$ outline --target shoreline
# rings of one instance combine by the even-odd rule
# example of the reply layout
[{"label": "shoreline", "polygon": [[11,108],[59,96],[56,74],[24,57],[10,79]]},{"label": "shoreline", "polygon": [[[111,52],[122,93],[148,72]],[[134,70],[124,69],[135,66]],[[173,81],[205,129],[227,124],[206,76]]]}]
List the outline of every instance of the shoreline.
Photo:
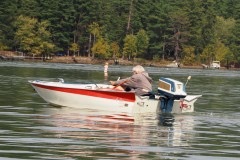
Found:
[{"label": "shoreline", "polygon": [[[72,64],[96,64],[103,65],[107,62],[109,65],[125,65],[132,66],[140,64],[141,65],[147,67],[145,66],[155,67],[159,67],[178,68],[192,68],[199,69],[204,68],[201,66],[190,66],[172,67],[171,67],[166,66],[172,62],[169,61],[158,61],[158,62],[146,60],[141,60],[135,59],[137,60],[131,61],[127,60],[119,59],[117,64],[115,64],[114,60],[112,59],[94,59],[87,57],[82,57],[64,56],[62,57],[52,57],[52,59],[46,59],[44,62],[51,63],[55,63]],[[37,62],[43,62],[43,59],[27,59],[23,60],[27,62],[29,61],[30,62],[36,61]]]},{"label": "shoreline", "polygon": [[[171,67],[167,66],[173,61],[159,61],[155,62],[155,61],[144,60],[140,60],[136,59],[135,61],[131,61],[127,60],[119,59],[118,64],[115,64],[114,60],[112,59],[105,60],[103,59],[93,59],[88,57],[84,57],[76,56],[77,57],[69,56],[64,56],[60,57],[52,57],[52,59],[46,59],[44,62],[49,63],[54,63],[73,64],[96,64],[105,66],[104,65],[107,61],[109,65],[125,65],[132,66],[140,64],[141,65],[145,67],[151,67],[170,68],[176,68],[195,69],[214,70],[219,70],[219,69],[204,68],[201,64],[197,65],[188,66],[182,65],[179,66],[181,67]],[[41,62],[42,62],[44,61],[41,59],[25,59],[24,61],[34,62],[32,61]],[[240,68],[231,68],[227,69],[226,67],[221,67],[220,70],[236,70],[240,70]]]},{"label": "shoreline", "polygon": [[[152,61],[141,59],[136,58],[134,61],[124,60],[120,58],[119,60],[118,58],[118,63],[116,64],[115,63],[113,59],[99,59],[95,58],[95,59],[87,57],[77,56],[54,56],[50,58],[43,59],[42,57],[38,57],[32,58],[34,57],[13,56],[9,56],[8,54],[8,58],[7,60],[1,60],[3,61],[16,61],[35,62],[39,62],[54,63],[73,64],[95,64],[104,65],[107,61],[109,65],[125,65],[132,66],[139,64],[145,67],[151,67],[170,68],[178,68],[195,69],[199,69],[216,70],[212,68],[204,68],[202,64],[198,64],[189,66],[184,65],[180,65],[180,67],[173,67],[167,66],[173,62],[171,61]],[[240,70],[240,68],[231,68],[227,69],[226,67],[221,67],[220,70]]]}]

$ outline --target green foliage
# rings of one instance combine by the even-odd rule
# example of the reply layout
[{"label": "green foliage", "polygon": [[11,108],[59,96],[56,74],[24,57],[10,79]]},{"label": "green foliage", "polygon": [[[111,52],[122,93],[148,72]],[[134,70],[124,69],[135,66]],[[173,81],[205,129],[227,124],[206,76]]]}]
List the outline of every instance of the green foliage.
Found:
[{"label": "green foliage", "polygon": [[55,45],[51,42],[50,37],[51,39],[51,34],[47,29],[48,25],[49,27],[49,22],[47,21],[41,21],[43,22],[39,22],[37,23],[36,36],[35,34],[36,38],[40,41],[37,41],[36,46],[35,46],[38,51],[39,54],[44,53],[50,53],[54,51]]},{"label": "green foliage", "polygon": [[101,58],[107,58],[109,57],[109,53],[110,47],[108,43],[103,38],[99,38],[95,44],[93,46],[91,50],[93,54]]},{"label": "green foliage", "polygon": [[70,51],[74,52],[74,56],[75,54],[79,49],[79,45],[76,43],[72,43],[70,49]]},{"label": "green foliage", "polygon": [[204,63],[210,64],[212,60],[214,60],[213,56],[214,54],[214,46],[209,44],[210,45],[206,46],[200,56],[201,61]]},{"label": "green foliage", "polygon": [[11,49],[15,48],[15,44],[16,44],[14,40],[15,29],[13,23],[14,25],[16,15],[17,13],[18,8],[17,7],[17,1],[19,0],[10,0],[12,1],[6,0],[1,0],[0,3],[0,43],[1,43],[5,46],[6,46],[10,49]]},{"label": "green foliage", "polygon": [[149,42],[148,53],[146,53],[144,57],[151,58],[156,55],[160,55],[158,56],[160,57],[165,55],[167,50],[171,48],[169,41],[170,37],[172,37],[172,32],[169,28],[170,24],[170,19],[168,13],[176,9],[173,2],[167,0],[164,0],[160,1],[152,1],[148,2],[146,1],[144,5],[145,5],[144,10],[142,10],[140,14],[146,22],[146,28],[145,28],[149,36]]},{"label": "green foliage", "polygon": [[9,48],[7,46],[1,43],[0,44],[0,50],[7,50]]},{"label": "green foliage", "polygon": [[127,35],[124,40],[124,42],[123,55],[128,57],[128,59],[133,59],[131,58],[136,57],[137,53],[137,46],[136,44],[137,40],[136,36],[131,34],[132,35]]},{"label": "green foliage", "polygon": [[216,22],[214,26],[213,25],[214,29],[212,40],[211,43],[207,44],[209,45],[205,47],[203,52],[202,55],[203,58],[208,60],[208,64],[209,63],[213,60],[224,61],[229,61],[229,60],[233,61],[233,53],[231,52],[229,47],[225,45],[228,43],[228,38],[232,36],[233,34],[232,29],[234,28],[235,24],[235,20],[231,19],[225,19],[222,17],[217,16],[216,18]]},{"label": "green foliage", "polygon": [[216,43],[209,45],[206,47],[205,48],[202,54],[201,53],[201,57],[203,61],[208,63],[209,64],[214,60],[216,60],[227,63],[227,61],[234,61],[234,57],[232,53],[228,47],[224,45],[221,41],[217,41]]},{"label": "green foliage", "polygon": [[110,45],[110,53],[113,58],[117,58],[120,57],[120,49],[119,51],[120,48],[117,42],[112,42]]},{"label": "green foliage", "polygon": [[128,59],[135,58],[138,56],[144,55],[144,51],[145,52],[147,48],[149,43],[149,39],[147,34],[145,30],[140,30],[136,35],[130,34],[132,35],[127,35],[124,40],[124,42],[123,55],[128,57]]},{"label": "green foliage", "polygon": [[216,22],[214,26],[215,36],[216,39],[223,39],[227,38],[233,34],[232,30],[235,26],[236,22],[237,21],[231,18],[227,19],[226,19],[222,17],[218,16],[216,18]]},{"label": "green foliage", "polygon": [[[140,57],[146,59],[152,59],[157,56],[163,60],[170,60],[184,57],[185,53],[185,46],[194,46],[194,53],[200,57],[209,61],[217,57],[226,61],[226,59],[240,63],[240,36],[240,1],[236,0],[223,0],[219,1],[209,0],[183,0],[179,1],[167,0],[158,1],[154,0],[142,1],[144,0],[113,0],[109,1],[95,0],[76,0],[72,1],[60,0],[0,0],[0,43],[12,50],[21,50],[37,54],[54,51],[62,51],[67,52],[70,50],[74,55],[76,51],[72,45],[74,41],[79,47],[78,52],[84,56],[88,55],[94,57],[95,52],[98,56],[103,55],[107,57],[122,56],[126,56],[129,58]],[[98,51],[101,44],[106,44],[105,42],[112,47],[104,54]],[[29,18],[24,20],[27,24],[13,25],[20,23],[20,16]],[[226,51],[226,53],[217,53],[214,51],[219,49],[214,47],[219,47]],[[40,23],[48,21],[47,26],[40,27]],[[96,49],[91,49],[94,45]],[[131,35],[134,37],[127,37]]]},{"label": "green foliage", "polygon": [[37,41],[39,41],[39,39],[34,35],[36,35],[35,26],[37,25],[37,21],[36,19],[23,16],[19,16],[16,21],[16,24],[17,30],[15,34],[15,40],[19,43],[20,47],[20,50],[28,52],[31,52],[32,47],[34,46]]},{"label": "green foliage", "polygon": [[145,30],[142,29],[137,33],[136,38],[136,42],[137,54],[140,55],[144,55],[144,53],[148,47],[149,43],[149,38]]},{"label": "green foliage", "polygon": [[100,31],[101,29],[98,23],[94,22],[93,23],[89,25],[89,32],[94,35],[94,43],[96,40],[96,38],[101,36]]},{"label": "green foliage", "polygon": [[160,60],[160,56],[156,54],[156,55],[153,56],[153,61],[158,62]]},{"label": "green foliage", "polygon": [[21,0],[21,2],[16,4],[19,4],[19,9],[17,11],[19,15],[28,16],[36,17],[40,14],[39,10],[40,12],[39,8],[40,10],[38,3],[38,1],[34,0]]},{"label": "green foliage", "polygon": [[9,48],[4,44],[4,38],[5,37],[1,36],[5,34],[1,33],[2,32],[0,29],[0,50],[5,50]]},{"label": "green foliage", "polygon": [[184,55],[183,58],[181,62],[183,63],[181,64],[188,65],[192,65],[195,61],[195,48],[192,46],[185,46],[183,47],[183,51]]},{"label": "green foliage", "polygon": [[220,61],[224,61],[225,58],[228,57],[230,58],[231,56],[232,58],[231,53],[228,47],[225,46],[222,42],[218,41],[218,43],[217,41],[215,45],[217,46],[214,47],[215,49],[213,53],[215,57],[215,59]]},{"label": "green foliage", "polygon": [[24,16],[19,16],[17,19],[16,24],[17,30],[15,34],[15,40],[19,43],[20,47],[20,50],[30,53],[34,55],[38,55],[44,53],[48,53],[52,51],[54,47],[54,46],[50,41],[50,34],[46,29],[47,25],[48,27],[48,22],[46,21],[38,22],[37,19]]},{"label": "green foliage", "polygon": [[179,52],[184,44],[185,43],[188,41],[189,32],[188,34],[189,27],[188,29],[189,24],[189,20],[187,16],[186,12],[185,12],[181,10],[177,10],[170,13],[171,22],[170,23],[170,29],[172,30],[172,34],[173,34],[171,38],[169,38],[170,42],[170,44],[168,44],[172,47],[170,48],[174,48],[174,56],[177,61],[178,61],[179,56]]}]

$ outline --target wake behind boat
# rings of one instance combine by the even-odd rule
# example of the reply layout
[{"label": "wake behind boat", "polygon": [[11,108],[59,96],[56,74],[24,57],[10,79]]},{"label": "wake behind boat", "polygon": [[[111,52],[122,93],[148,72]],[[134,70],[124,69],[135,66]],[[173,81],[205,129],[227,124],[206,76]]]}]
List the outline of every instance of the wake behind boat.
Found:
[{"label": "wake behind boat", "polygon": [[101,110],[131,113],[163,112],[175,113],[194,112],[194,102],[202,95],[187,95],[185,91],[185,86],[183,83],[170,78],[160,78],[158,86],[158,94],[150,94],[142,96],[138,96],[132,91],[127,92],[127,91],[120,90],[111,85],[101,84],[79,84],[65,83],[62,79],[57,82],[44,81],[38,80],[29,81],[29,82],[39,95],[41,97],[47,102],[53,105],[59,106],[79,108],[96,109]]}]

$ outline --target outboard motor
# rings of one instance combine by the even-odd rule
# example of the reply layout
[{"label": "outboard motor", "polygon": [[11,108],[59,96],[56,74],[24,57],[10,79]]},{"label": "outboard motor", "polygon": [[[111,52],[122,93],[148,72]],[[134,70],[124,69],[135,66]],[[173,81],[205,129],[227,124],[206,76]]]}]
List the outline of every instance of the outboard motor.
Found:
[{"label": "outboard motor", "polygon": [[168,113],[172,111],[173,106],[174,102],[174,100],[180,100],[180,98],[184,98],[188,95],[187,94],[185,90],[185,86],[182,82],[169,78],[165,78],[161,77],[159,80],[158,87],[158,93],[160,94],[161,100],[161,108],[160,108],[163,113],[166,112]]}]

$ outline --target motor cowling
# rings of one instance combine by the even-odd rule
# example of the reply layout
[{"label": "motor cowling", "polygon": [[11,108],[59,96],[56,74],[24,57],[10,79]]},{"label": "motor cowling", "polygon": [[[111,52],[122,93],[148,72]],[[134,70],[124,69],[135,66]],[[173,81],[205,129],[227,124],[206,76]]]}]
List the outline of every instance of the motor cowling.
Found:
[{"label": "motor cowling", "polygon": [[187,95],[185,88],[185,85],[181,82],[170,78],[166,78],[162,77],[159,79],[158,88],[158,93],[161,97],[161,107],[162,112],[171,112],[173,107],[174,101],[175,100],[180,100],[180,98],[185,98]]}]

